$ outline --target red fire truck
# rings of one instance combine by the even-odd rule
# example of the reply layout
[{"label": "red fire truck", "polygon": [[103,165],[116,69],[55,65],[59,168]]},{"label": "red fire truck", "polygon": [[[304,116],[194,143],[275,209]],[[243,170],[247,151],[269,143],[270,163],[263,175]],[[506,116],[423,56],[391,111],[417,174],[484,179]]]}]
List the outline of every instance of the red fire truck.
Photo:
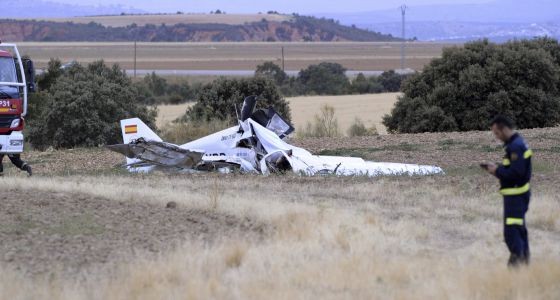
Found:
[{"label": "red fire truck", "polygon": [[28,92],[33,92],[35,91],[33,62],[29,59],[22,59],[16,45],[14,44],[8,44],[0,42],[0,153],[5,154],[15,154],[23,152],[24,139],[23,135],[24,123],[24,118],[27,113],[27,104]]}]

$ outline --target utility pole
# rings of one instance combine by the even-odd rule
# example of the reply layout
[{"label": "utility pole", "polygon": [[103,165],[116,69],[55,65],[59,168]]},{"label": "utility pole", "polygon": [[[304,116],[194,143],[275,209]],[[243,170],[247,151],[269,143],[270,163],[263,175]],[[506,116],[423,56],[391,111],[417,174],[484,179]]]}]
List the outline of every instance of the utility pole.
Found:
[{"label": "utility pole", "polygon": [[284,46],[281,47],[282,57],[282,69],[285,73],[285,61],[284,50]]},{"label": "utility pole", "polygon": [[136,78],[137,62],[137,43],[135,39],[134,44],[134,78]]},{"label": "utility pole", "polygon": [[405,20],[406,12],[408,8],[404,3],[400,8],[402,15],[402,35],[401,54],[401,70],[404,70],[405,68],[405,48],[406,42],[405,37],[406,39],[405,30]]}]

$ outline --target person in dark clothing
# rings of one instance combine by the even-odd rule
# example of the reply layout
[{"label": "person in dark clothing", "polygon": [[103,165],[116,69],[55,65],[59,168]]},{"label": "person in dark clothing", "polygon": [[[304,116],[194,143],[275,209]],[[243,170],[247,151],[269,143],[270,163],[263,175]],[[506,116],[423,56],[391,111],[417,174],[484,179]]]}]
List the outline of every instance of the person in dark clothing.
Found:
[{"label": "person in dark clothing", "polygon": [[500,192],[504,199],[504,236],[505,242],[510,252],[510,257],[508,261],[508,266],[515,267],[521,264],[528,264],[530,259],[530,250],[525,215],[528,210],[530,201],[531,191],[530,183],[532,170],[532,165],[531,160],[533,153],[521,135],[513,130],[513,123],[508,118],[501,116],[497,116],[491,122],[492,130],[495,136],[504,143],[505,154],[502,164],[497,165],[492,163],[483,164],[487,171],[499,179],[501,188]]},{"label": "person in dark clothing", "polygon": [[[32,176],[32,170],[31,166],[30,166],[22,160],[20,154],[8,154],[8,156],[11,162],[18,168],[23,171],[27,172],[29,176]],[[3,174],[3,159],[5,154],[0,154],[0,176],[4,175]]]}]

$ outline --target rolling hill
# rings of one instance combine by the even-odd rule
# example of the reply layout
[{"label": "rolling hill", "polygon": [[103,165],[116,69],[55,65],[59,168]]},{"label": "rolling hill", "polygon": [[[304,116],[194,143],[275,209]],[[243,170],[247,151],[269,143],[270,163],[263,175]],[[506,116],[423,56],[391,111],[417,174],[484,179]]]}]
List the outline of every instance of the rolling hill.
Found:
[{"label": "rolling hill", "polygon": [[56,21],[9,19],[0,20],[0,39],[14,42],[23,41],[100,41],[111,42],[134,41],[157,42],[222,42],[265,41],[269,42],[278,41],[358,41],[362,42],[389,41],[398,41],[395,37],[377,32],[342,25],[333,19],[317,18],[297,15],[285,16],[283,21],[277,14],[270,21],[264,16],[257,21],[240,24],[216,23],[200,21],[191,23],[184,23],[171,18],[169,25],[165,19],[165,15],[159,15],[157,24],[147,24],[141,25],[134,23],[129,24],[125,22],[132,22],[128,15],[128,20],[122,21],[121,26],[106,26],[95,22],[83,23],[83,18],[78,19],[77,23],[68,18],[64,22]]}]

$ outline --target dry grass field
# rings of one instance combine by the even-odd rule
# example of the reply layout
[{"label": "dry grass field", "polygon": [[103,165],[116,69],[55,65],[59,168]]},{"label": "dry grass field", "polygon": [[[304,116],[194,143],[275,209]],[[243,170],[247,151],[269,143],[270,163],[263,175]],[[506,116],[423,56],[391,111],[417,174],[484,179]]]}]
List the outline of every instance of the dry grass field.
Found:
[{"label": "dry grass field", "polygon": [[[560,190],[560,128],[522,131],[535,151],[534,195],[528,217],[534,262],[530,267],[511,272],[505,266],[507,252],[502,240],[501,202],[495,181],[477,168],[477,160],[499,160],[501,148],[487,132],[382,136],[367,138],[344,138],[332,140],[299,140],[294,142],[318,153],[327,151],[353,155],[357,153],[369,159],[439,164],[447,171],[446,176],[424,177],[343,178],[308,178],[291,175],[267,177],[235,174],[177,175],[165,174],[131,175],[116,168],[123,158],[102,149],[83,149],[49,152],[31,152],[24,155],[35,167],[36,177],[27,178],[10,166],[0,180],[7,190],[0,202],[0,298],[7,299],[315,299],[558,299],[560,295],[560,231],[558,194]],[[169,201],[174,201],[177,207],[165,208]]]},{"label": "dry grass field", "polygon": [[39,20],[58,22],[69,22],[85,24],[92,22],[98,23],[105,26],[118,27],[124,27],[133,24],[140,26],[151,24],[159,25],[164,24],[171,26],[177,24],[206,24],[211,23],[235,25],[241,25],[246,23],[259,22],[264,18],[269,21],[275,21],[279,22],[291,20],[291,16],[287,15],[263,14],[176,14],[174,15],[152,15],[96,16],[61,18],[47,18]]},{"label": "dry grass field", "polygon": [[[281,63],[281,47],[285,47],[285,70],[299,70],[311,64],[315,64],[325,61],[340,63],[350,70],[374,71],[396,69],[400,68],[400,43],[373,43],[345,42],[319,43],[261,43],[244,42],[240,43],[137,43],[137,69],[186,70],[254,70],[256,66],[266,61]],[[100,43],[34,42],[24,42],[18,44],[20,51],[34,59],[38,68],[44,68],[50,58],[58,58],[65,62],[75,60],[86,63],[103,58],[108,63],[117,63],[127,69],[133,69],[134,53],[133,43]],[[408,45],[408,55],[406,67],[420,71],[432,58],[440,56],[446,44],[414,42]]]},{"label": "dry grass field", "polygon": [[344,135],[347,130],[357,117],[369,128],[375,126],[380,134],[385,134],[386,130],[382,123],[382,117],[390,112],[397,100],[400,93],[384,93],[382,94],[348,95],[346,96],[321,96],[299,97],[287,98],[292,112],[292,121],[296,129],[300,129],[304,127],[308,121],[312,121],[315,115],[319,113],[321,106],[328,105],[335,108],[335,114],[341,131]]},{"label": "dry grass field", "polygon": [[[292,122],[296,130],[304,127],[308,121],[313,121],[314,115],[319,113],[321,106],[326,104],[335,108],[335,114],[341,131],[344,135],[350,126],[354,121],[358,117],[368,128],[374,125],[380,134],[386,134],[386,130],[382,123],[382,117],[390,112],[397,100],[399,93],[384,93],[382,94],[350,95],[344,96],[320,96],[298,97],[292,97],[286,98],[290,105],[292,117]],[[164,105],[158,106],[158,111],[157,126],[161,128],[162,126],[182,116],[193,103],[188,103],[179,105]]]},{"label": "dry grass field", "polygon": [[195,103],[184,103],[186,104],[174,105],[161,105],[157,107],[158,111],[158,114],[156,122],[156,127],[161,128],[171,122],[172,122],[178,118],[183,116],[189,107],[190,107]]}]

